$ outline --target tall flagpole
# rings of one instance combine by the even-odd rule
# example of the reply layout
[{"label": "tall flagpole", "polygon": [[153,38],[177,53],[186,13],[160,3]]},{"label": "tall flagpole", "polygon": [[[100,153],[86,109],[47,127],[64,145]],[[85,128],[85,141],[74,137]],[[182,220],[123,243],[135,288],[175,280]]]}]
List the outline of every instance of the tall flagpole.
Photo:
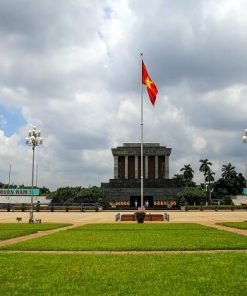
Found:
[{"label": "tall flagpole", "polygon": [[143,91],[142,74],[142,69],[143,53],[140,54],[141,66],[141,208],[143,208],[143,178],[144,180],[143,173]]},{"label": "tall flagpole", "polygon": [[8,188],[10,187],[11,177],[11,163],[9,166],[9,175]]}]

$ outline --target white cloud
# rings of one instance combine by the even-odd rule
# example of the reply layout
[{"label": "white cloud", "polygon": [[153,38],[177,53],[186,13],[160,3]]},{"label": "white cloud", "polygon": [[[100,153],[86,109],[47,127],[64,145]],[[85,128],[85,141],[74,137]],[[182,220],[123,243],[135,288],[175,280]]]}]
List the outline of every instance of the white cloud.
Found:
[{"label": "white cloud", "polygon": [[1,38],[0,53],[0,104],[6,108],[18,107],[27,125],[17,126],[14,134],[9,137],[5,134],[4,114],[0,114],[0,154],[2,158],[1,173],[3,182],[7,180],[9,164],[13,165],[13,178],[18,184],[31,182],[31,149],[23,143],[30,125],[35,124],[42,130],[45,141],[43,146],[37,149],[37,162],[39,166],[39,184],[54,188],[60,186],[97,184],[112,177],[113,163],[111,147],[127,142],[140,142],[140,52],[144,52],[145,63],[159,90],[156,106],[152,108],[144,89],[144,140],[148,142],[159,142],[163,145],[173,148],[170,165],[171,176],[179,171],[184,164],[191,163],[195,171],[197,182],[203,179],[198,171],[200,158],[209,158],[214,164],[213,168],[219,172],[223,163],[231,162],[241,171],[246,158],[246,148],[241,142],[242,130],[246,128],[247,94],[246,74],[247,62],[246,17],[247,1],[153,1],[151,10],[149,1],[118,1],[43,1],[37,4],[30,1],[12,1],[0,2],[0,34]]},{"label": "white cloud", "polygon": [[206,148],[207,144],[206,140],[203,138],[199,136],[200,137],[196,137],[193,139],[193,143],[192,145],[195,150],[195,151],[199,152]]}]

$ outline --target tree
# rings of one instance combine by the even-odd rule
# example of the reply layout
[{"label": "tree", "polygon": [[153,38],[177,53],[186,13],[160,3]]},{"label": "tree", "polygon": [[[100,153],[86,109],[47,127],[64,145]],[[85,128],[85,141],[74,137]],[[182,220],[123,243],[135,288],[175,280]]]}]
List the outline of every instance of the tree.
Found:
[{"label": "tree", "polygon": [[200,160],[201,164],[199,168],[199,171],[204,173],[204,185],[205,185],[204,189],[206,190],[206,177],[207,173],[210,169],[210,166],[213,164],[207,159],[202,159]]},{"label": "tree", "polygon": [[179,170],[182,172],[183,172],[183,176],[186,182],[187,187],[191,181],[192,182],[194,170],[192,168],[190,164],[187,165],[183,165],[185,166]]},{"label": "tree", "polygon": [[242,193],[243,190],[246,186],[246,180],[244,176],[240,173],[238,175],[238,181],[239,189],[240,187],[242,191],[240,192]]},{"label": "tree", "polygon": [[81,190],[77,193],[76,198],[77,202],[97,202],[99,199],[102,200],[104,196],[104,194],[100,187],[94,186],[87,188],[81,188]]},{"label": "tree", "polygon": [[50,189],[44,186],[41,188],[40,189],[40,194],[42,195],[49,194],[50,193]]},{"label": "tree", "polygon": [[215,172],[214,172],[210,169],[209,169],[206,174],[205,177],[205,181],[209,183],[209,186],[214,180],[214,178]]},{"label": "tree", "polygon": [[96,202],[103,199],[104,195],[103,191],[99,187],[95,186],[93,186],[88,188],[78,187],[68,187],[58,188],[57,191],[50,193],[49,196],[52,200],[52,202],[66,203],[67,202],[73,203],[74,202],[78,203],[85,202],[95,203]]},{"label": "tree", "polygon": [[230,163],[226,164],[228,165],[223,165],[222,168],[222,176],[225,180],[229,180],[234,177],[236,177],[237,173],[236,174],[235,167]]},{"label": "tree", "polygon": [[186,187],[181,191],[177,194],[177,195],[180,201],[182,201],[187,200],[185,201],[192,205],[195,203],[199,205],[202,201],[203,204],[205,201],[205,191],[200,187]]},{"label": "tree", "polygon": [[221,178],[214,183],[214,190],[213,194],[224,199],[227,195],[229,197],[227,198],[226,199],[228,203],[230,199],[229,196],[241,194],[246,186],[246,181],[242,174],[240,172],[239,174],[235,171],[235,167],[231,165],[231,163],[226,164],[228,165],[223,165],[222,168],[222,178]]},{"label": "tree", "polygon": [[214,180],[214,178],[215,172],[213,172],[209,167],[209,171],[208,169],[205,176],[205,185],[207,181],[208,183],[208,189],[209,197],[209,201],[211,201],[211,182],[215,181]]},{"label": "tree", "polygon": [[186,185],[186,180],[184,178],[183,174],[174,174],[173,180],[175,180],[179,187],[180,186],[182,187]]}]

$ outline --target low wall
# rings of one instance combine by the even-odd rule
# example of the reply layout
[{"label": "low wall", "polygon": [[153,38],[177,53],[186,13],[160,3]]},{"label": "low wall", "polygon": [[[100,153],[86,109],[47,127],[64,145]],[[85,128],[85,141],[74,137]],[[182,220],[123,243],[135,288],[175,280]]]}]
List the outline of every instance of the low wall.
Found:
[{"label": "low wall", "polygon": [[[26,204],[31,203],[31,196],[0,196],[0,204],[22,204],[22,203]],[[50,203],[50,200],[48,200],[47,201],[46,196],[33,196],[33,203],[38,203],[36,202],[45,203]]]},{"label": "low wall", "polygon": [[[153,214],[149,213],[147,214],[146,215],[144,221],[164,221],[164,215],[160,214]],[[135,214],[122,214],[121,217],[121,221],[137,221],[136,216]]]}]

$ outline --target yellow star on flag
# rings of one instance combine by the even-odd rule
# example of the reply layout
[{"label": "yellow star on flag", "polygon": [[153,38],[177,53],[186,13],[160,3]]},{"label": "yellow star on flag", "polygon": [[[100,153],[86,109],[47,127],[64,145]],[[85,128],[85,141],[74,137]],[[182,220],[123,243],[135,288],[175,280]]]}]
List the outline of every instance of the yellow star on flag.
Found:
[{"label": "yellow star on flag", "polygon": [[147,77],[145,83],[147,87],[151,89],[152,88],[151,84],[153,83],[152,80],[149,79],[149,77]]}]

